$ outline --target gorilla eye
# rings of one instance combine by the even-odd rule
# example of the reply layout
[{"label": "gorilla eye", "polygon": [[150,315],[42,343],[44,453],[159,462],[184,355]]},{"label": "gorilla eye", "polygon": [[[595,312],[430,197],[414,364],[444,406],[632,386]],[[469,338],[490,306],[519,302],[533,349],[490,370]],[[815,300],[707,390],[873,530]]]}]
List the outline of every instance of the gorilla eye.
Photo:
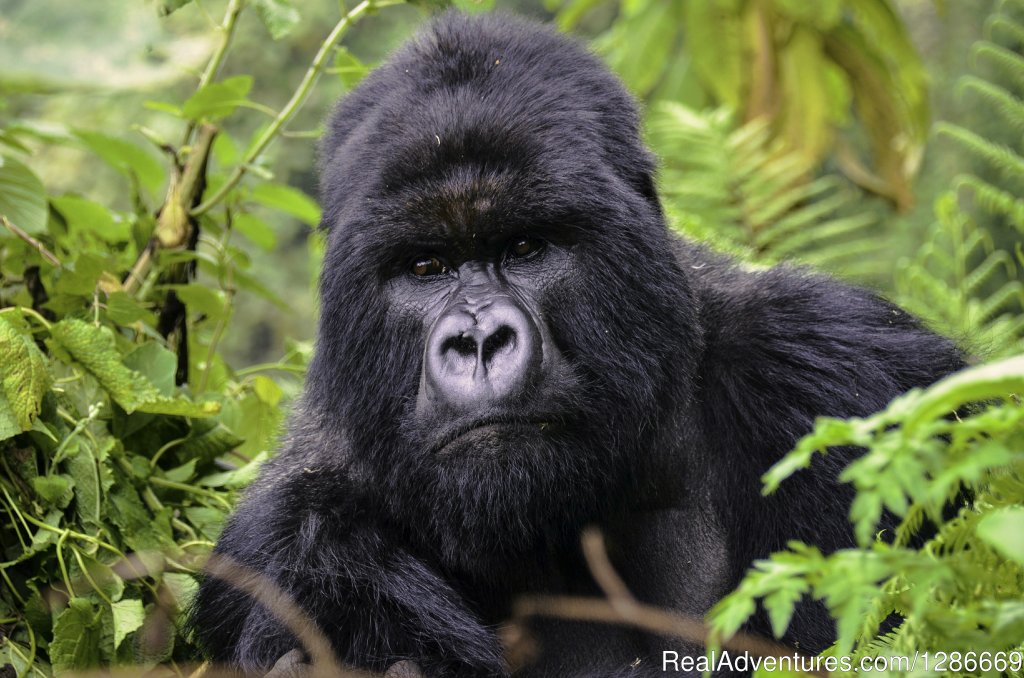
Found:
[{"label": "gorilla eye", "polygon": [[410,269],[413,275],[422,277],[426,276],[441,275],[447,273],[449,270],[448,266],[435,255],[419,257],[413,261]]},{"label": "gorilla eye", "polygon": [[527,237],[519,237],[512,240],[508,250],[510,255],[516,257],[525,257],[539,250],[542,246],[542,241]]}]

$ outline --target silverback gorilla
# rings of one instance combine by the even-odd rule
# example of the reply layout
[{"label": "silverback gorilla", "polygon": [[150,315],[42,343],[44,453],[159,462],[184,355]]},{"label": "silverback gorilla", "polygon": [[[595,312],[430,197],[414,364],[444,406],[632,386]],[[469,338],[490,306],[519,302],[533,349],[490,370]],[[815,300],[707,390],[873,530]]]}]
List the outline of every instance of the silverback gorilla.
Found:
[{"label": "silverback gorilla", "polygon": [[[909,388],[927,385],[962,365],[956,346],[873,294],[790,266],[752,272],[669,233],[654,185],[655,160],[641,141],[636,105],[617,79],[582,46],[546,27],[506,16],[443,14],[339,103],[321,147],[321,193],[328,244],[321,280],[321,310],[315,356],[286,440],[229,522],[215,550],[277,582],[324,631],[343,665],[380,671],[407,659],[429,676],[508,676],[497,631],[523,593],[600,595],[579,552],[580,529],[593,523],[604,532],[615,568],[640,600],[699,616],[736,584],[751,563],[797,539],[829,551],[853,545],[847,517],[852,491],[835,477],[857,451],[835,450],[764,498],[758,478],[823,416],[867,416]],[[553,677],[661,674],[661,651],[703,652],[623,627],[544,619],[536,623],[540,659],[515,674]],[[252,673],[265,672],[299,645],[272,613],[229,584],[211,577],[200,588],[189,623],[207,657]],[[809,599],[800,604],[784,642],[815,653],[831,643],[835,628],[823,606]],[[754,633],[769,633],[763,613],[749,625]]]}]

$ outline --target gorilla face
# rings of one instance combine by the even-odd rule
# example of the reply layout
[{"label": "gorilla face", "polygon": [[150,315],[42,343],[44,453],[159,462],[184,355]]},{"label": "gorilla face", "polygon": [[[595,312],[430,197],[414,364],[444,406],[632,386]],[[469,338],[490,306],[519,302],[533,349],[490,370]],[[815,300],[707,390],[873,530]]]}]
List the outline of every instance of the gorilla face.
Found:
[{"label": "gorilla face", "polygon": [[[695,312],[686,281],[673,255],[651,179],[652,164],[639,139],[632,101],[602,68],[578,68],[579,52],[564,64],[558,53],[475,55],[462,44],[457,63],[438,65],[436,44],[426,51],[414,44],[345,100],[336,113],[324,154],[325,226],[331,230],[322,278],[322,318],[305,406],[320,413],[353,448],[341,462],[360,475],[398,527],[433,547],[455,568],[465,556],[478,565],[488,553],[497,560],[576,536],[579,526],[615,508],[614,498],[643,496],[643,488],[625,489],[674,433],[672,414],[689,401],[698,346]],[[611,131],[634,150],[632,157],[607,153]],[[435,77],[442,68],[487,70],[464,79]],[[595,102],[588,77],[614,96]],[[544,100],[512,93],[528,85],[547,95]],[[622,140],[623,118],[633,136]]]}]

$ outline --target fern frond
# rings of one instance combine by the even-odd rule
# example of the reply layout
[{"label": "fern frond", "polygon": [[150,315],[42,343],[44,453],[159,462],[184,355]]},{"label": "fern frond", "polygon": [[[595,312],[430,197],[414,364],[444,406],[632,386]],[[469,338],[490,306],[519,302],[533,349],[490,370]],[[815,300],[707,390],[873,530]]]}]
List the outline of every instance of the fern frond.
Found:
[{"label": "fern frond", "polygon": [[965,76],[960,80],[959,89],[963,92],[971,91],[976,94],[998,112],[1011,128],[1017,131],[1024,131],[1024,103],[1004,88],[975,76]]},{"label": "fern frond", "polygon": [[1016,179],[1024,179],[1024,159],[1012,149],[1004,145],[992,142],[977,134],[964,128],[948,124],[940,123],[935,127],[938,133],[955,139],[960,145],[980,158],[986,161],[995,169],[1007,176]]},{"label": "fern frond", "polygon": [[1024,200],[973,175],[961,175],[954,180],[954,190],[969,189],[977,205],[988,212],[1005,215],[1018,230],[1024,232]]},{"label": "fern frond", "polygon": [[665,160],[659,183],[668,214],[675,216],[673,221],[687,236],[712,240],[732,251],[741,251],[757,262],[768,264],[787,258],[814,264],[850,277],[865,277],[876,272],[880,241],[867,235],[878,220],[855,207],[858,195],[835,175],[812,179],[806,159],[771,142],[771,131],[766,121],[756,120],[736,128],[731,115],[723,111],[697,112],[676,103],[661,103],[655,107],[648,119],[649,141]]},{"label": "fern frond", "polygon": [[1011,79],[1019,86],[1024,87],[1024,58],[1009,49],[988,41],[982,41],[976,45],[972,51],[976,61],[984,61],[990,63],[999,71]]}]

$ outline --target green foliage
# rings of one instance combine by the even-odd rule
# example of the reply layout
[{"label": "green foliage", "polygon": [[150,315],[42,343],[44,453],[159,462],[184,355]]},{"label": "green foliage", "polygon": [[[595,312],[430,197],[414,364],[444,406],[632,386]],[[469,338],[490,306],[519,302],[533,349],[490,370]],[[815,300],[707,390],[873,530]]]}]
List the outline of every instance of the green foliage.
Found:
[{"label": "green foliage", "polygon": [[[978,156],[980,172],[956,178],[953,190],[936,200],[936,219],[925,244],[914,259],[901,262],[896,277],[898,301],[987,357],[1015,356],[958,373],[925,390],[910,391],[873,416],[844,420],[825,418],[763,477],[767,494],[832,447],[855,446],[865,450],[839,477],[857,492],[849,513],[858,547],[827,554],[800,542],[755,564],[738,588],[711,611],[709,617],[716,639],[734,634],[762,604],[778,637],[786,633],[796,602],[806,595],[823,601],[837,621],[838,641],[826,654],[852,658],[854,668],[864,658],[945,653],[961,653],[942,670],[954,675],[1020,675],[1020,661],[1001,667],[993,662],[1000,652],[1024,652],[1024,385],[1024,317],[1024,287],[1014,278],[1022,256],[1019,242],[1015,255],[997,246],[978,222],[978,214],[997,214],[1021,231],[1021,206],[1012,187],[1020,185],[1024,164],[1019,152],[956,125],[942,125],[940,131]],[[1024,108],[1008,88],[972,76],[964,81],[963,90],[993,106],[1015,130],[1024,127]],[[1024,85],[1024,60],[1010,50],[985,40],[974,52],[995,61],[1018,87]],[[993,34],[1024,36],[1024,29],[1004,9],[987,24]],[[898,520],[892,535],[879,533],[884,511]],[[880,635],[883,623],[895,613],[903,619],[894,629]],[[906,675],[909,666],[889,674]]]},{"label": "green foliage", "polygon": [[[860,658],[889,654],[911,656],[916,652],[994,652],[1024,649],[1024,555],[1021,542],[1024,524],[1024,405],[1017,394],[1024,392],[1024,358],[1016,357],[958,373],[926,390],[914,390],[895,400],[886,410],[863,419],[822,419],[797,448],[765,474],[765,492],[774,491],[784,480],[832,447],[853,445],[866,448],[866,453],[848,466],[840,478],[852,484],[857,493],[850,513],[859,547],[824,555],[815,548],[794,542],[789,549],[757,563],[738,588],[712,610],[709,617],[716,633],[727,636],[735,632],[762,600],[778,637],[786,631],[796,601],[805,594],[824,601],[837,621],[839,637],[830,654]],[[899,521],[893,535],[878,535],[882,510],[891,512]],[[904,617],[900,626],[879,639],[880,625],[893,611]],[[936,533],[919,546],[912,541],[926,519],[937,525]],[[948,518],[948,505],[966,494],[970,499]]]},{"label": "green foliage", "polygon": [[[1024,185],[1024,159],[1018,147],[1003,145],[957,125],[945,123],[938,126],[939,134],[955,142],[978,160],[979,171],[956,177],[952,191],[938,199],[936,206],[937,219],[927,241],[912,261],[902,261],[896,283],[900,301],[909,309],[934,322],[942,330],[966,341],[985,356],[1009,355],[1024,350],[1024,285],[1017,279],[1018,267],[1024,260],[1018,243],[1016,255],[997,245],[979,222],[979,217],[994,216],[1024,234],[1024,203],[1014,190]],[[1017,41],[1024,29],[1005,8],[988,21],[990,37],[978,43],[973,50],[979,61],[994,67],[994,77],[1011,83],[1006,86],[974,76],[965,76],[959,89],[986,108],[994,110],[1011,129],[1024,129],[1024,107],[1018,93],[1024,86],[1024,58],[993,41],[1003,35]],[[969,209],[960,206],[963,200]]]},{"label": "green foliage", "polygon": [[[833,0],[813,2],[798,0],[691,0],[667,3],[660,0],[564,0],[547,3],[560,9],[558,21],[563,28],[572,28],[588,15],[613,3],[619,11],[610,28],[596,39],[595,45],[636,93],[656,101],[676,101],[698,109],[711,103],[736,112],[743,122],[766,121],[771,135],[812,169],[839,149],[842,169],[849,178],[906,210],[913,201],[910,182],[918,167],[928,127],[929,114],[925,69],[900,17],[889,0]],[[866,137],[870,162],[861,161],[851,149],[854,129]]]},{"label": "green foliage", "polygon": [[[0,127],[0,548],[0,622],[3,626],[0,667],[8,663],[20,674],[46,676],[117,664],[144,668],[194,659],[186,639],[168,624],[191,595],[199,567],[208,555],[239,490],[252,481],[275,442],[286,406],[305,367],[309,347],[296,345],[281,362],[234,369],[219,350],[240,293],[284,303],[262,285],[237,237],[272,250],[278,237],[265,215],[275,211],[316,227],[321,210],[304,192],[274,181],[262,153],[285,129],[330,63],[350,87],[367,69],[343,48],[332,58],[334,43],[366,10],[395,2],[362,3],[340,19],[286,105],[279,112],[252,100],[253,77],[243,74],[219,79],[241,12],[251,7],[276,40],[289,33],[299,16],[289,0],[228,1],[211,58],[191,93],[178,102],[152,102],[147,106],[168,118],[162,134],[147,128],[132,136],[88,129],[38,134],[30,121],[11,121]],[[124,178],[119,200],[109,204],[78,194],[49,195],[32,167],[34,157],[58,147],[86,152]],[[232,139],[233,120],[253,113],[272,118],[251,141]],[[157,9],[165,15],[189,3],[163,0]]]},{"label": "green foliage", "polygon": [[865,210],[854,211],[862,196],[836,176],[811,177],[811,167],[801,155],[787,151],[783,143],[772,138],[768,123],[761,119],[736,128],[731,115],[725,110],[698,112],[674,102],[656,103],[648,118],[649,141],[663,159],[659,185],[667,211],[675,227],[689,237],[702,242],[710,242],[749,261],[768,264],[791,258],[853,277],[867,278],[879,274],[879,251],[882,244],[875,232],[876,218]]}]

